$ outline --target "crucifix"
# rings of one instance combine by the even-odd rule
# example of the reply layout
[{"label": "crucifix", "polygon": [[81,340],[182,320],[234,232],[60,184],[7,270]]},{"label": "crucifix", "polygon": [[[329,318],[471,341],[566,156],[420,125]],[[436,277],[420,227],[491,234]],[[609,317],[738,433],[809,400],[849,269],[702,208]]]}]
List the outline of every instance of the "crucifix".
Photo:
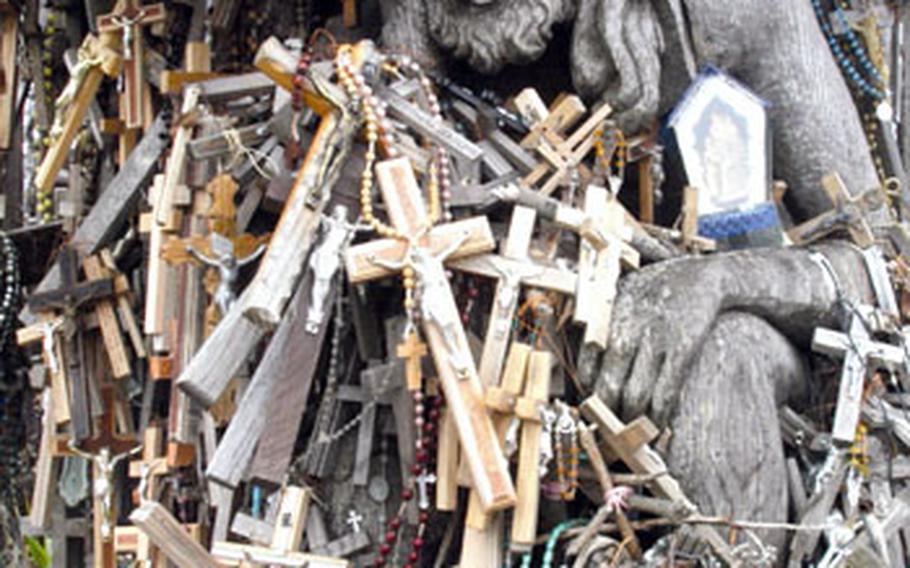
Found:
[{"label": "crucifix", "polygon": [[397,268],[409,267],[416,275],[424,333],[428,340],[448,403],[453,412],[462,446],[473,450],[466,453],[475,486],[485,510],[497,510],[511,506],[515,500],[514,488],[491,421],[483,404],[482,387],[442,263],[451,257],[463,257],[490,251],[494,245],[488,221],[480,217],[430,227],[428,214],[413,171],[406,158],[398,158],[377,164],[375,173],[392,224],[409,242],[398,239],[380,239],[348,249],[345,262],[351,283],[359,283],[395,274]]},{"label": "crucifix", "polygon": [[832,357],[842,357],[844,361],[838,392],[838,397],[832,429],[832,439],[835,443],[849,446],[855,442],[856,432],[860,417],[865,380],[870,366],[881,367],[898,374],[904,373],[906,363],[903,349],[897,346],[877,342],[872,339],[864,321],[870,319],[873,312],[870,306],[860,306],[857,313],[851,314],[848,330],[846,334],[823,328],[817,328],[813,336],[812,349]]},{"label": "crucifix", "polygon": [[[305,261],[306,255],[315,239],[329,195],[325,188],[333,187],[350,152],[350,143],[360,123],[346,109],[347,97],[340,89],[318,73],[312,72],[307,74],[304,90],[305,103],[321,116],[321,120],[274,232],[272,241],[250,286],[250,297],[244,307],[244,316],[267,329],[277,326]],[[271,38],[261,46],[254,64],[288,91],[293,88],[291,80],[298,58],[286,50],[277,39]]]},{"label": "crucifix", "polygon": [[69,421],[70,417],[69,406],[65,374],[63,374],[61,345],[57,338],[59,330],[63,327],[65,319],[61,317],[52,318],[44,317],[38,322],[27,327],[17,330],[17,344],[23,346],[40,342],[42,347],[42,355],[50,380],[50,387],[54,402],[54,418],[57,424],[62,424]]},{"label": "crucifix", "polygon": [[28,306],[33,311],[41,311],[56,310],[62,312],[65,347],[65,374],[70,384],[71,396],[71,419],[73,430],[73,440],[78,443],[89,437],[91,429],[88,394],[88,377],[83,374],[82,369],[83,358],[82,339],[79,330],[80,309],[84,306],[96,303],[101,299],[110,297],[113,292],[113,283],[108,277],[79,284],[77,280],[78,261],[76,251],[67,245],[60,251],[58,259],[60,270],[60,285],[58,289],[33,294],[29,299]]},{"label": "crucifix", "polygon": [[330,289],[337,272],[341,265],[343,251],[353,236],[356,226],[347,221],[348,208],[342,205],[336,205],[333,210],[331,216],[323,217],[322,224],[323,239],[317,247],[311,252],[308,265],[313,275],[312,285],[306,319],[306,329],[309,334],[316,334],[325,318],[325,312]]},{"label": "crucifix", "polygon": [[831,210],[790,229],[787,234],[796,245],[805,245],[820,239],[837,230],[846,229],[852,241],[863,249],[875,243],[875,237],[866,218],[869,212],[881,206],[885,202],[880,188],[871,189],[852,197],[838,173],[832,173],[823,177],[822,186],[833,206]]},{"label": "crucifix", "polygon": [[121,34],[123,47],[122,56],[123,66],[120,87],[125,99],[124,110],[124,120],[126,129],[136,129],[145,127],[144,105],[143,50],[142,26],[163,22],[166,18],[164,3],[142,6],[138,0],[119,0],[111,13],[97,16],[97,29],[104,34]]},{"label": "crucifix", "polygon": [[105,75],[113,77],[120,72],[121,60],[118,52],[119,41],[116,36],[109,34],[102,34],[100,38],[88,34],[79,50],[77,63],[72,69],[69,81],[55,102],[55,117],[51,132],[52,142],[35,174],[33,183],[38,193],[48,194],[52,191],[58,175],[73,145],[74,140]]},{"label": "crucifix", "polygon": [[133,435],[121,436],[116,433],[115,391],[113,386],[107,386],[102,389],[102,397],[104,405],[99,432],[92,437],[78,442],[74,439],[69,441],[68,449],[77,455],[89,460],[93,465],[93,485],[95,540],[101,546],[95,553],[100,559],[100,565],[106,568],[114,566],[113,537],[113,530],[116,520],[114,501],[114,470],[121,461],[139,452],[142,448]]}]

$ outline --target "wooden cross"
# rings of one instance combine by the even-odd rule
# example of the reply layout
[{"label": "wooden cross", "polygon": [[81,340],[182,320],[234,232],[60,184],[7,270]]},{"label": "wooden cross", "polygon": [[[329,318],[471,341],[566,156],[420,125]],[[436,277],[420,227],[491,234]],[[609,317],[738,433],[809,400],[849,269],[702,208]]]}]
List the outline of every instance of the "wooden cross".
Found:
[{"label": "wooden cross", "polygon": [[822,178],[822,185],[834,208],[787,231],[788,236],[797,245],[805,245],[822,238],[837,230],[846,229],[854,243],[863,248],[874,245],[875,238],[866,218],[868,212],[880,206],[883,201],[881,190],[877,188],[866,191],[856,196],[851,196],[839,174],[831,173]]},{"label": "wooden cross", "polygon": [[[595,395],[585,400],[581,406],[581,411],[585,418],[595,425],[610,454],[622,460],[633,473],[650,475],[662,473],[649,484],[649,488],[657,494],[690,511],[697,511],[696,507],[688,499],[674,478],[666,474],[667,468],[660,455],[647,444],[658,435],[657,428],[644,416],[627,426]],[[714,529],[701,524],[696,530],[696,534],[711,546],[720,559],[732,566],[741,566],[741,563],[734,558],[725,540]]]},{"label": "wooden cross", "polygon": [[119,74],[121,63],[118,37],[108,34],[103,34],[100,38],[90,35],[86,36],[80,49],[80,56],[67,85],[56,102],[55,124],[52,130],[52,142],[39,167],[35,174],[34,183],[36,189],[42,193],[51,193],[57,177],[71,149],[74,139],[97,92],[105,75],[113,77]]},{"label": "wooden cross", "polygon": [[812,349],[832,357],[842,357],[844,360],[838,392],[838,399],[832,429],[832,440],[836,443],[850,446],[855,442],[856,429],[859,424],[865,380],[871,366],[885,368],[898,374],[904,373],[906,363],[904,351],[900,347],[873,341],[864,321],[872,313],[872,309],[866,306],[860,308],[860,314],[851,314],[849,326],[847,334],[824,328],[817,328],[813,336]]},{"label": "wooden cross", "polygon": [[164,21],[166,17],[164,3],[141,6],[138,0],[119,0],[111,13],[97,16],[97,29],[104,34],[121,34],[123,49],[122,89],[125,97],[124,112],[125,128],[130,129],[144,128],[145,124],[144,107],[143,49],[142,26]]},{"label": "wooden cross", "polygon": [[[461,564],[467,566],[500,566],[502,562],[502,519],[500,514],[487,515],[483,512],[476,492],[472,491],[469,498],[461,554]],[[513,342],[510,348],[500,384],[487,387],[486,398],[486,405],[492,411],[494,424],[501,443],[504,442],[507,430],[513,419],[515,410],[515,402],[522,393],[527,375],[528,361],[532,352],[531,346],[523,343]]]},{"label": "wooden cross", "polygon": [[[305,258],[315,239],[327,201],[323,188],[332,187],[340,174],[341,164],[346,162],[351,145],[346,142],[352,139],[359,123],[345,111],[346,97],[338,87],[313,72],[310,79],[320,84],[318,90],[308,81],[304,88],[304,101],[321,115],[321,120],[274,232],[272,241],[249,288],[250,296],[244,307],[245,316],[265,328],[272,329],[277,326],[284,308],[292,294],[294,285],[304,265]],[[271,38],[261,46],[256,58],[256,65],[284,88],[292,90],[291,79],[297,64],[297,58],[281,46],[277,39]]]},{"label": "wooden cross", "polygon": [[569,95],[561,98],[554,106],[544,120],[534,125],[531,132],[522,140],[521,145],[525,148],[535,150],[544,160],[529,174],[522,179],[523,183],[530,187],[536,187],[552,169],[552,174],[540,187],[540,192],[544,195],[550,195],[559,187],[572,183],[571,177],[574,170],[578,170],[582,182],[590,178],[590,173],[581,163],[594,146],[594,133],[600,129],[612,110],[609,105],[603,104],[575,131],[568,138],[564,138],[565,134],[588,110],[577,96]]},{"label": "wooden cross", "polygon": [[15,109],[15,102],[18,91],[17,86],[17,47],[19,14],[12,7],[9,3],[3,2],[0,6],[0,75],[0,114],[0,150],[8,150],[10,147],[14,123]]},{"label": "wooden cross", "polygon": [[396,355],[405,361],[405,369],[407,389],[410,391],[415,391],[420,390],[422,383],[422,375],[421,364],[422,358],[428,354],[427,345],[420,340],[416,330],[412,330],[406,334],[406,339],[396,347]]},{"label": "wooden cross", "polygon": [[101,299],[109,297],[113,292],[113,284],[110,278],[89,281],[81,284],[77,283],[77,252],[68,246],[61,249],[58,257],[61,285],[58,289],[33,294],[28,301],[29,308],[34,311],[46,311],[53,309],[61,311],[64,319],[65,356],[66,374],[71,385],[71,403],[73,439],[78,443],[87,438],[91,431],[88,397],[88,378],[82,373],[82,363],[83,357],[80,333],[78,329],[80,308],[86,305],[96,303]]},{"label": "wooden cross", "polygon": [[532,351],[528,361],[527,378],[523,396],[516,400],[515,415],[522,420],[517,484],[518,492],[518,499],[514,513],[511,536],[513,548],[519,550],[531,550],[537,537],[538,510],[540,494],[540,452],[542,424],[542,409],[547,405],[553,360],[552,354],[547,351]]},{"label": "wooden cross", "polygon": [[488,251],[493,248],[492,234],[486,218],[481,217],[429,227],[427,214],[414,173],[406,158],[384,161],[376,166],[376,175],[392,225],[411,240],[410,244],[397,239],[383,239],[350,248],[346,256],[347,272],[352,283],[360,283],[394,274],[394,268],[412,264],[422,293],[423,327],[430,346],[448,403],[454,414],[462,446],[473,450],[466,453],[475,485],[485,510],[497,510],[513,505],[515,498],[514,488],[491,421],[482,403],[482,388],[452,294],[444,275],[441,262],[449,257],[463,257]]},{"label": "wooden cross", "polygon": [[[600,349],[606,349],[614,301],[616,296],[623,252],[623,240],[631,240],[631,229],[624,225],[624,212],[614,199],[611,204],[607,189],[590,184],[585,191],[585,212],[607,239],[607,246],[598,250],[587,238],[580,241],[578,287],[575,299],[574,321],[586,324],[584,343],[596,345]],[[632,265],[637,266],[637,259]]]},{"label": "wooden cross", "polygon": [[[112,385],[102,388],[103,412],[99,431],[91,438],[83,440],[77,444],[73,439],[67,445],[69,450],[93,462],[93,495],[94,539],[96,546],[96,567],[113,568],[115,561],[113,541],[113,526],[116,521],[113,480],[114,469],[121,460],[141,449],[134,436],[121,436],[116,433],[115,393]],[[63,440],[58,440],[58,445],[62,444]]]},{"label": "wooden cross", "polygon": [[159,503],[148,500],[130,514],[130,521],[142,531],[153,545],[166,555],[168,559],[179,568],[221,568],[220,563],[216,562],[196,539],[192,537],[182,525]]},{"label": "wooden cross", "polygon": [[212,554],[218,562],[225,566],[236,566],[245,561],[251,561],[259,564],[285,566],[307,566],[346,567],[350,564],[345,560],[298,552],[301,545],[313,491],[308,488],[289,486],[283,490],[269,547],[248,545],[219,541],[213,543]]},{"label": "wooden cross", "polygon": [[486,333],[479,371],[481,382],[487,388],[498,384],[510,338],[513,318],[517,309],[522,285],[553,291],[568,295],[574,295],[577,283],[576,274],[532,261],[528,255],[536,217],[535,210],[522,206],[516,206],[513,211],[508,234],[502,246],[501,255],[485,254],[451,261],[448,265],[452,268],[497,279],[497,283]]}]

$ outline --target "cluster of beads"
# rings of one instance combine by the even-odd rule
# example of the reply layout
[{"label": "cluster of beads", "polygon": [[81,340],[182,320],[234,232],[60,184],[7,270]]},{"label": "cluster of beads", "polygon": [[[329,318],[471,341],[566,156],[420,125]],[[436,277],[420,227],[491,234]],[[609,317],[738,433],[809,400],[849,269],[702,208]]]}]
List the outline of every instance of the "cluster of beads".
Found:
[{"label": "cluster of beads", "polygon": [[848,45],[859,65],[871,76],[873,80],[880,84],[885,84],[885,81],[879,69],[873,64],[862,45],[861,41],[848,22],[843,10],[839,4],[835,1],[834,6],[834,12],[841,26],[845,33],[845,41]]},{"label": "cluster of beads", "polygon": [[[398,539],[407,505],[415,496],[414,488],[420,475],[426,474],[433,468],[432,457],[435,453],[437,427],[443,398],[439,396],[433,397],[428,411],[425,404],[423,392],[418,390],[413,393],[415,408],[415,426],[417,433],[415,440],[415,462],[412,467],[410,483],[401,491],[401,502],[397,514],[388,522],[387,529],[378,550],[374,565],[380,567],[388,565]],[[421,507],[418,513],[418,524],[415,536],[411,539],[411,546],[404,568],[413,568],[419,564],[421,551],[424,545],[424,536],[429,518],[429,511],[422,506],[426,503],[417,503]]]},{"label": "cluster of beads", "polygon": [[[869,82],[856,67],[842,48],[827,17],[821,5],[821,0],[811,0],[817,17],[828,44],[835,58],[845,74],[860,91],[877,100],[882,100],[886,98],[886,93]],[[874,68],[859,44],[859,41],[854,34],[853,38],[857,41],[854,53],[862,53],[862,58],[859,58],[860,64],[864,66],[863,62],[867,62],[872,69]],[[876,69],[875,76],[880,80],[880,75]],[[850,46],[853,47],[853,41]]]},{"label": "cluster of beads", "polygon": [[0,302],[0,353],[3,350],[10,338],[16,323],[16,314],[18,309],[20,296],[20,276],[18,268],[18,255],[17,250],[11,238],[6,233],[0,233],[0,247],[2,247],[2,256],[3,262],[2,279],[3,287]]},{"label": "cluster of beads", "polygon": [[869,113],[864,113],[863,118],[864,128],[870,153],[871,153],[879,180],[884,180],[887,176],[885,172],[884,164],[879,150],[878,133],[880,125],[876,117]]}]

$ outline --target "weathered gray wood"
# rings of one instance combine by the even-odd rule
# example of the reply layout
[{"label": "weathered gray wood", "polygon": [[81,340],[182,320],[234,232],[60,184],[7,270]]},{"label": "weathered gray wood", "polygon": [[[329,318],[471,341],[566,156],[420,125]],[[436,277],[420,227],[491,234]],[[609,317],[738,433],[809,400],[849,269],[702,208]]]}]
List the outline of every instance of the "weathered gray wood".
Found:
[{"label": "weathered gray wood", "polygon": [[245,74],[208,80],[190,84],[201,89],[202,98],[210,104],[221,103],[231,99],[246,97],[257,97],[270,96],[274,93],[275,83],[264,74],[259,72],[253,72]]},{"label": "weathered gray wood", "polygon": [[[833,448],[828,456],[823,469],[825,473],[820,479],[813,494],[809,499],[808,508],[800,513],[800,523],[817,526],[824,524],[838,494],[847,470],[847,461],[845,452]],[[821,535],[821,531],[802,531],[795,534],[790,546],[789,564],[790,568],[798,568],[804,559],[811,555],[817,545]]]},{"label": "weathered gray wood", "polygon": [[[267,420],[259,435],[259,443],[251,465],[250,472],[252,478],[280,485],[286,476],[314,377],[332,310],[326,309],[316,334],[306,332],[306,321],[314,272],[308,270],[295,295],[295,299],[285,314],[278,332],[273,339],[257,373],[270,374],[272,384],[268,391],[255,396],[265,396],[266,403],[262,407],[262,413]],[[336,292],[333,278],[324,304],[332,307]]]},{"label": "weathered gray wood", "polygon": [[[197,137],[190,141],[187,146],[190,158],[196,160],[208,159],[220,156],[232,150],[231,144],[224,134],[219,132],[211,135]],[[260,144],[270,136],[269,128],[267,123],[259,123],[235,129],[240,142],[246,146],[255,146]]]},{"label": "weathered gray wood", "polygon": [[263,330],[242,316],[244,293],[222,319],[178,378],[176,385],[206,408],[210,407],[218,399],[230,380],[246,359],[264,334]]},{"label": "weathered gray wood", "polygon": [[[310,341],[305,326],[313,277],[310,270],[298,286],[290,305],[255,372],[239,406],[207,467],[206,476],[229,486],[236,487],[244,474],[264,431],[271,430],[270,436],[279,435],[269,424],[275,422],[289,422],[280,426],[282,432],[293,432],[292,446],[298,430],[292,427],[294,413],[302,418],[327,325],[321,326],[319,335]],[[279,392],[286,395],[291,392],[295,403],[288,399],[274,397]],[[274,440],[269,440],[266,449],[274,448]],[[288,441],[283,438],[282,449]]]},{"label": "weathered gray wood", "polygon": [[446,125],[438,123],[429,113],[412,104],[406,99],[390,89],[386,89],[383,93],[383,98],[387,102],[389,115],[393,118],[400,121],[420,134],[429,138],[449,151],[453,156],[467,164],[479,164],[483,154],[482,149]]},{"label": "weathered gray wood", "polygon": [[[158,161],[168,144],[164,120],[158,116],[110,184],[102,193],[100,197],[74,234],[69,244],[83,256],[96,253],[115,238],[132,212],[146,183],[157,168]],[[57,287],[60,281],[59,265],[55,263],[35,290],[43,291]]]},{"label": "weathered gray wood", "polygon": [[239,511],[234,517],[231,525],[230,532],[245,538],[254,544],[258,545],[267,546],[272,540],[274,529],[274,525],[264,520],[255,518]]},{"label": "weathered gray wood", "polygon": [[130,520],[148,536],[149,540],[180,568],[221,568],[199,543],[192,539],[167,510],[157,502],[146,502],[133,512],[130,516]]}]

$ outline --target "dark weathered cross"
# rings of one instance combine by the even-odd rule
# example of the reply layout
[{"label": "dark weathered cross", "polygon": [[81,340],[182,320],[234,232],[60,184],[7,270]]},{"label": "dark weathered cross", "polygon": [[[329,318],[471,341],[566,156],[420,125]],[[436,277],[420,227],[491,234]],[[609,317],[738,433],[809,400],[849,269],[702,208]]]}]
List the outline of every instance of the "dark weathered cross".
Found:
[{"label": "dark weathered cross", "polygon": [[78,262],[76,250],[68,246],[62,248],[58,258],[61,285],[58,289],[33,294],[28,301],[29,308],[34,312],[51,311],[60,311],[64,319],[63,332],[66,347],[65,352],[66,374],[71,382],[71,401],[73,433],[73,439],[78,443],[87,438],[91,432],[87,385],[87,379],[82,372],[82,352],[81,337],[78,330],[80,308],[111,296],[113,292],[113,281],[108,278],[93,280],[79,284],[77,280]]}]

